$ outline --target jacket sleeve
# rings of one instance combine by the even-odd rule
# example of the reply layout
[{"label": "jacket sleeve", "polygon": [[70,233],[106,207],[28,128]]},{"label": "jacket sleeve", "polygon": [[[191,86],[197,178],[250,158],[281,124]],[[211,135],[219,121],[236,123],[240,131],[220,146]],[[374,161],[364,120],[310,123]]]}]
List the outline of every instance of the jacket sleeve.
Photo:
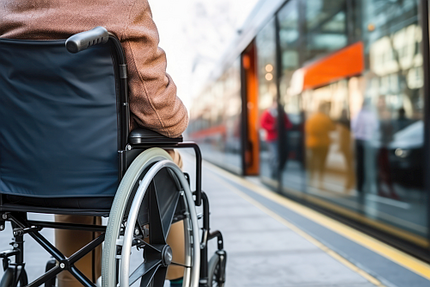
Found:
[{"label": "jacket sleeve", "polygon": [[165,52],[158,47],[159,39],[158,31],[152,18],[152,14],[147,0],[135,0],[133,4],[129,8],[128,19],[125,21],[127,24],[123,31],[122,35],[118,35],[123,45],[128,65],[129,88],[131,119],[131,129],[141,126],[158,132],[169,137],[176,137],[183,133],[187,126],[188,122],[188,114],[186,108],[182,102],[177,96],[176,86],[172,79],[166,72],[167,65]]},{"label": "jacket sleeve", "polygon": [[260,126],[267,131],[272,131],[276,130],[274,123],[274,119],[273,118],[268,110],[266,110],[262,113],[260,121]]}]

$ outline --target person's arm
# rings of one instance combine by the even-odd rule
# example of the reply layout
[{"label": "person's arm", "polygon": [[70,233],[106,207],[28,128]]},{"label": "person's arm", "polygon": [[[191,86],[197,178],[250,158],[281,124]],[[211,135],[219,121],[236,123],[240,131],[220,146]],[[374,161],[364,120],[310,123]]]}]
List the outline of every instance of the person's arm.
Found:
[{"label": "person's arm", "polygon": [[168,137],[176,137],[182,134],[186,128],[188,123],[188,116],[186,108],[182,102],[177,96],[176,86],[171,78],[166,72],[166,68],[167,64],[165,52],[158,47],[159,39],[158,31],[152,18],[152,14],[147,0],[136,0],[131,2],[129,17],[126,22],[126,26],[122,35],[118,35],[123,45],[127,60],[128,66],[130,96],[131,128],[139,126],[145,127],[156,131]]}]

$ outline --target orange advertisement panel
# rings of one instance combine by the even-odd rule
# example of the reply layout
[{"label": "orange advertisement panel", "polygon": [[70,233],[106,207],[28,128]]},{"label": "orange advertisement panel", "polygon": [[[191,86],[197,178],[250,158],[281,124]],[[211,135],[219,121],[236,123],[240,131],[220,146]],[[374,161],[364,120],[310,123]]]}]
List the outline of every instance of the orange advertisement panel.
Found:
[{"label": "orange advertisement panel", "polygon": [[303,90],[314,88],[331,83],[340,79],[356,75],[362,73],[364,69],[364,48],[362,42],[357,42],[323,58],[304,68]]}]

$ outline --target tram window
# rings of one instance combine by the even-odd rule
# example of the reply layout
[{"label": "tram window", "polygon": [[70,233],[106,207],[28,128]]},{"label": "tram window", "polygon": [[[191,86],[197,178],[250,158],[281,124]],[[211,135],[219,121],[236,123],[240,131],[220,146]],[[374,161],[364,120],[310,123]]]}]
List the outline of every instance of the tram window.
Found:
[{"label": "tram window", "polygon": [[277,17],[279,24],[279,35],[281,54],[282,74],[280,78],[280,102],[285,113],[290,123],[289,127],[284,127],[280,130],[281,157],[283,159],[280,167],[282,176],[280,185],[290,190],[303,191],[304,183],[304,173],[302,172],[303,164],[303,149],[302,145],[303,139],[303,134],[302,130],[303,120],[301,110],[301,100],[299,95],[292,90],[291,83],[293,74],[299,68],[300,62],[299,48],[300,43],[299,24],[299,1],[293,0],[288,2],[279,12]]},{"label": "tram window", "polygon": [[270,106],[272,102],[276,97],[276,54],[275,29],[274,20],[272,19],[258,34],[256,40],[257,48],[258,66],[259,88],[259,109],[262,113],[262,111]]},{"label": "tram window", "polygon": [[[306,197],[313,202],[330,202],[335,206],[358,211],[366,217],[383,224],[404,238],[414,238],[415,242],[428,242],[428,208],[425,203],[429,195],[424,188],[424,122],[423,59],[421,48],[423,37],[420,25],[417,0],[405,0],[401,1],[385,0],[375,1],[369,0],[353,1],[347,6],[345,0],[292,0],[287,2],[277,15],[281,55],[282,73],[279,78],[280,101],[294,126],[288,136],[288,160],[282,168],[280,182],[285,192],[299,191],[294,195],[302,196],[301,192],[312,196]],[[351,58],[349,52],[355,55],[346,68],[341,65]],[[316,144],[318,140],[326,143],[324,148]],[[332,67],[340,64],[338,68],[334,74]],[[319,140],[315,135],[323,132]],[[293,85],[297,80],[298,86]]]},{"label": "tram window", "polygon": [[279,23],[279,36],[281,52],[282,74],[280,78],[280,92],[281,102],[288,103],[288,90],[293,72],[299,67],[299,24],[298,1],[294,0],[288,2],[280,11],[277,18]]},{"label": "tram window", "polygon": [[[400,228],[406,234],[413,233],[416,239],[428,237],[427,207],[422,202],[429,195],[425,193],[424,182],[423,104],[424,100],[423,83],[423,62],[420,47],[422,32],[418,17],[418,0],[395,1],[383,0],[380,1],[358,1],[354,11],[355,27],[361,31],[354,31],[356,39],[363,46],[362,57],[364,65],[361,73],[352,77],[345,75],[345,79],[339,79],[322,87],[313,87],[302,92],[302,98],[307,116],[306,123],[312,123],[311,119],[319,107],[336,126],[327,133],[329,145],[319,172],[308,169],[307,192],[319,198],[323,198],[347,209],[354,209],[352,202],[356,203],[357,208],[366,216],[383,223],[393,229]],[[321,42],[317,43],[309,40],[319,41],[318,34],[325,37],[335,31],[339,37],[346,31],[342,1],[327,1],[340,4],[331,8],[324,6],[324,1],[308,0],[307,3],[320,3],[306,12],[307,17],[313,17],[317,11],[327,11],[320,16],[307,22],[307,44],[308,59],[319,54],[320,73],[329,72],[322,64],[327,58],[323,53],[329,51],[337,45],[341,46],[347,42],[338,41],[330,47]],[[313,149],[306,146],[307,167],[312,167]],[[342,50],[336,50],[329,52],[331,59],[342,56]],[[323,109],[319,102],[327,103],[327,108]],[[313,64],[309,63],[306,68],[311,69]],[[312,177],[312,173],[320,176]]]},{"label": "tram window", "polygon": [[343,47],[347,45],[346,12],[346,5],[345,0],[306,0],[306,48],[307,52],[306,59],[308,60],[326,53]]},{"label": "tram window", "polygon": [[260,159],[260,176],[263,181],[272,186],[275,186],[278,174],[278,149],[276,145],[278,134],[278,127],[276,126],[277,116],[277,107],[275,107],[277,99],[276,74],[276,40],[275,21],[273,18],[257,35],[256,39],[257,53],[258,82],[259,88],[258,108],[259,114]]}]

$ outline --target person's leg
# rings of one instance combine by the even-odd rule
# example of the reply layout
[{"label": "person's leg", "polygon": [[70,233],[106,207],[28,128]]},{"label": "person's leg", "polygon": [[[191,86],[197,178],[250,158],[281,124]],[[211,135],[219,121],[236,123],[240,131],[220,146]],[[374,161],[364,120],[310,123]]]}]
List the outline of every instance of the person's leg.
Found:
[{"label": "person's leg", "polygon": [[[55,229],[55,246],[67,257],[69,257],[99,235],[95,232],[71,230]],[[95,282],[101,274],[101,245],[97,247],[97,248],[75,263],[75,266],[91,280]],[[101,217],[87,216],[65,215],[55,215],[55,222],[82,224],[94,224],[101,225]],[[66,271],[64,271],[58,274],[58,287],[82,287],[81,283],[75,279],[73,275]]]},{"label": "person's leg", "polygon": [[[182,264],[185,262],[185,243],[184,226],[183,221],[179,221],[172,225],[167,239],[167,243],[172,249],[173,257],[172,261]],[[182,279],[184,272],[184,267],[170,265],[168,269],[167,275],[167,279],[169,280]],[[169,149],[171,150],[166,150],[172,158],[175,163],[182,169],[183,165],[182,159],[180,154],[177,150]]]},{"label": "person's leg", "polygon": [[270,141],[272,142],[267,142],[268,146],[269,154],[269,158],[270,174],[271,178],[276,179],[277,177],[278,165],[278,148],[277,141]]},{"label": "person's leg", "polygon": [[171,156],[174,163],[178,165],[178,166],[182,171],[183,165],[182,159],[180,154],[177,150],[171,149],[167,149],[166,152]]},{"label": "person's leg", "polygon": [[356,180],[357,190],[359,193],[363,193],[364,184],[365,178],[365,170],[364,161],[365,163],[364,154],[364,146],[361,140],[357,140],[356,139],[355,144],[356,151],[355,149],[356,161]]},{"label": "person's leg", "polygon": [[[173,257],[172,261],[181,264],[185,264],[185,250],[184,225],[183,221],[180,221],[172,224],[167,240],[167,244],[172,248]],[[168,280],[172,280],[182,278],[184,273],[184,267],[179,266],[175,265],[171,265],[168,267],[167,278]]]},{"label": "person's leg", "polygon": [[311,185],[315,178],[317,169],[318,158],[316,150],[316,148],[312,147],[311,147],[306,150],[307,159],[307,163],[306,165],[309,176],[309,183],[310,181]]},{"label": "person's leg", "polygon": [[320,159],[319,160],[319,169],[320,181],[322,181],[324,177],[325,173],[326,165],[326,161],[329,149],[329,146],[323,146],[319,148]]},{"label": "person's leg", "polygon": [[314,169],[318,183],[318,188],[323,189],[323,181],[325,164],[324,151],[324,147],[315,147],[314,149],[313,147]]}]

